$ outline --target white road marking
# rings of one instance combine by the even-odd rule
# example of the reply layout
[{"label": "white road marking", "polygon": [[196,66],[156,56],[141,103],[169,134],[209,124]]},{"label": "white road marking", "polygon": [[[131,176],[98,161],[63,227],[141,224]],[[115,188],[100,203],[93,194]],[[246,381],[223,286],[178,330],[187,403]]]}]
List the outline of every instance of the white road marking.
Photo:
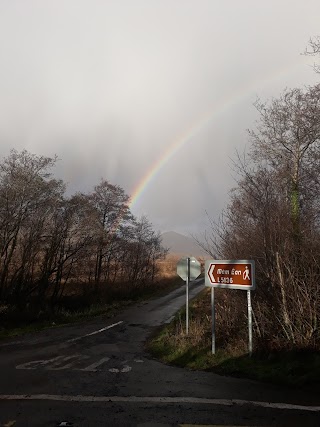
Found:
[{"label": "white road marking", "polygon": [[45,369],[52,370],[60,370],[67,369],[73,366],[74,362],[80,360],[87,358],[87,356],[85,356],[78,354],[74,354],[76,355],[66,356],[62,358],[62,361],[65,362],[72,359],[76,359],[76,360],[70,363],[60,366],[58,366],[60,361],[54,363],[53,366],[46,367]]},{"label": "white road marking", "polygon": [[134,362],[139,363],[144,363],[144,361],[140,359],[134,359]]},{"label": "white road marking", "polygon": [[[45,360],[39,360],[27,362],[23,364],[16,366],[16,369],[26,369],[33,370],[44,367],[42,368],[49,370],[60,370],[67,369],[73,366],[74,363],[80,360],[87,359],[89,356],[78,354],[67,356],[61,355],[54,358],[49,359]],[[77,359],[72,362],[59,366],[62,363],[72,359]]]},{"label": "white road marking", "polygon": [[92,364],[85,368],[78,370],[85,371],[89,371],[96,372],[97,370],[96,368],[103,364],[103,363],[108,361],[111,359],[108,357],[106,357],[99,360],[99,361]]},{"label": "white road marking", "polygon": [[29,395],[23,394],[25,395],[0,395],[0,401],[9,400],[45,400],[71,402],[90,402],[123,403],[161,403],[168,404],[172,403],[183,404],[203,404],[212,405],[233,406],[237,405],[239,406],[250,405],[272,409],[277,409],[296,410],[314,412],[320,412],[320,406],[307,406],[294,404],[270,402],[244,400],[232,399],[217,399],[188,397],[170,397],[116,396],[87,396],[77,395],[73,396],[69,395],[51,395],[47,394]]},{"label": "white road marking", "polygon": [[130,372],[132,369],[133,368],[127,365],[123,365],[125,366],[121,369],[117,368],[111,368],[110,367],[109,372],[114,373],[120,373],[118,372],[125,373]]},{"label": "white road marking", "polygon": [[13,421],[9,421],[4,424],[3,423],[3,427],[12,427],[16,424],[16,420],[11,420]]},{"label": "white road marking", "polygon": [[86,337],[94,335],[100,333],[104,331],[112,328],[124,322],[122,321],[120,321],[116,323],[108,326],[99,330],[93,332],[82,336],[67,340],[66,342],[74,342]]},{"label": "white road marking", "polygon": [[117,368],[111,368],[110,367],[109,372],[114,373],[118,373],[119,371],[119,369]]},{"label": "white road marking", "polygon": [[[77,353],[69,356],[65,355],[61,355],[50,359],[44,360],[39,360],[27,362],[16,366],[16,369],[30,369],[34,370],[43,368],[43,369],[56,371],[70,369],[77,371],[92,372],[97,372],[99,367],[110,360],[110,357],[106,357],[102,358],[91,364],[82,368],[80,367],[73,367],[76,362],[79,366],[79,362],[90,358],[90,356]],[[120,372],[125,373],[132,371],[132,367],[127,364],[129,360],[125,360],[121,362],[122,368],[110,368],[108,372],[116,373]],[[141,360],[133,359],[136,362],[144,362]]]},{"label": "white road marking", "polygon": [[56,357],[51,359],[45,360],[38,360],[24,363],[16,366],[16,369],[36,369],[39,367],[45,366],[46,365],[52,362],[63,359],[65,357],[63,356],[58,356]]}]

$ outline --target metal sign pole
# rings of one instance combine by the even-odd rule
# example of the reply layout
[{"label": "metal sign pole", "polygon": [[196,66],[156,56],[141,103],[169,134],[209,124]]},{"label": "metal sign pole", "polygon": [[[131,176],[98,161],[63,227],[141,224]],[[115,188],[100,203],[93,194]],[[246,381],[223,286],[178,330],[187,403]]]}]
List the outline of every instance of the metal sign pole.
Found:
[{"label": "metal sign pole", "polygon": [[252,313],[251,296],[251,292],[249,289],[247,292],[248,310],[248,323],[249,341],[249,354],[251,357],[252,353]]},{"label": "metal sign pole", "polygon": [[215,314],[214,297],[214,287],[211,287],[211,302],[212,320],[212,354],[215,354]]},{"label": "metal sign pole", "polygon": [[190,272],[190,257],[188,257],[187,260],[187,271],[186,290],[186,333],[188,336],[189,330],[189,290]]}]

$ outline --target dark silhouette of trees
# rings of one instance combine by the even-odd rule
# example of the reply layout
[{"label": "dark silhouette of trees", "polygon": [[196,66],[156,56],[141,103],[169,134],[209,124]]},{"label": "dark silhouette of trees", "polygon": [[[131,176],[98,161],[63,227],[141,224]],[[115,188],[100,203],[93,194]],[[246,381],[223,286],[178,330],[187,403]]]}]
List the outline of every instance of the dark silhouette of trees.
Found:
[{"label": "dark silhouette of trees", "polygon": [[[64,189],[63,183],[52,178],[48,171],[54,164],[56,159],[34,156],[24,150],[20,153],[13,150],[10,156],[0,164],[0,258],[1,262],[0,277],[0,297],[10,297],[19,302],[26,297],[30,291],[40,286],[39,281],[39,260],[42,254],[42,246],[45,235],[56,205],[62,201]],[[38,276],[38,284],[34,282],[34,276]]]},{"label": "dark silhouette of trees", "polygon": [[65,184],[60,180],[54,179],[50,170],[54,167],[57,159],[30,154],[25,150],[19,152],[12,150],[9,156],[0,163],[0,301],[13,304],[22,308],[31,302],[38,307],[43,309],[49,305],[53,308],[60,300],[68,283],[77,283],[94,284],[95,291],[99,292],[99,287],[124,282],[132,289],[147,284],[152,284],[155,278],[157,261],[163,257],[165,252],[161,245],[161,239],[146,218],[135,219],[129,208],[129,198],[121,187],[102,180],[90,194],[76,194],[69,198],[65,197]]},{"label": "dark silhouette of trees", "polygon": [[96,212],[97,225],[100,231],[100,235],[97,241],[97,248],[95,270],[95,281],[97,284],[100,282],[104,263],[105,267],[110,265],[111,257],[110,248],[115,239],[117,239],[128,222],[133,219],[128,206],[129,198],[124,192],[122,188],[111,184],[105,180],[102,180],[99,185],[95,186],[94,191],[90,196],[90,201]]}]

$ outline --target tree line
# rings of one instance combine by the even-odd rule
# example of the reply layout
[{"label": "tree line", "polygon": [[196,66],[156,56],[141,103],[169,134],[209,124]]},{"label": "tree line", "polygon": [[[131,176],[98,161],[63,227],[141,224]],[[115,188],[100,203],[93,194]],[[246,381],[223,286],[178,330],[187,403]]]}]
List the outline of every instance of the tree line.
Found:
[{"label": "tree line", "polygon": [[[268,102],[257,101],[255,105],[259,114],[256,129],[248,131],[250,146],[246,153],[238,154],[234,162],[234,166],[238,174],[237,186],[232,190],[229,204],[218,221],[211,221],[211,231],[203,245],[212,256],[230,259],[254,259],[256,263],[257,288],[253,295],[255,334],[259,343],[258,347],[277,348],[320,348],[320,83],[310,87],[287,89],[278,97]],[[311,50],[306,54],[320,54],[320,37],[310,41]],[[230,299],[244,299],[245,295],[230,294]],[[315,65],[315,71],[320,72],[319,68]]]},{"label": "tree line", "polygon": [[131,289],[138,289],[154,282],[157,271],[157,261],[165,256],[165,250],[161,244],[160,234],[155,231],[146,217],[138,219],[130,212],[129,199],[122,188],[103,179],[89,194],[79,193],[66,197],[66,186],[62,180],[54,178],[52,170],[58,159],[32,154],[25,150],[19,152],[13,149],[8,156],[0,162],[0,302],[14,305],[23,308],[31,302],[38,307],[55,306],[62,297],[69,283],[84,283],[97,292],[103,286],[125,283]]}]

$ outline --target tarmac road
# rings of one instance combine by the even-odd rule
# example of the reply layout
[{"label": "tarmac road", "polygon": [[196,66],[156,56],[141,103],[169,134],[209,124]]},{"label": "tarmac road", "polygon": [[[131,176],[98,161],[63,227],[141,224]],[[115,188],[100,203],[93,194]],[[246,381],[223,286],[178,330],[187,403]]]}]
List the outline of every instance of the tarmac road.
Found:
[{"label": "tarmac road", "polygon": [[[181,287],[166,296],[132,307],[111,320],[96,320],[80,324],[46,330],[36,334],[29,334],[20,339],[11,340],[0,343],[0,425],[29,427],[44,426],[121,426],[130,427],[198,425],[250,426],[320,426],[320,393],[305,389],[301,390],[263,384],[255,381],[219,376],[212,373],[191,371],[165,365],[153,359],[144,349],[144,342],[156,327],[170,321],[176,312],[185,302],[185,288]],[[203,281],[194,281],[190,287],[190,299],[204,288]]]}]

